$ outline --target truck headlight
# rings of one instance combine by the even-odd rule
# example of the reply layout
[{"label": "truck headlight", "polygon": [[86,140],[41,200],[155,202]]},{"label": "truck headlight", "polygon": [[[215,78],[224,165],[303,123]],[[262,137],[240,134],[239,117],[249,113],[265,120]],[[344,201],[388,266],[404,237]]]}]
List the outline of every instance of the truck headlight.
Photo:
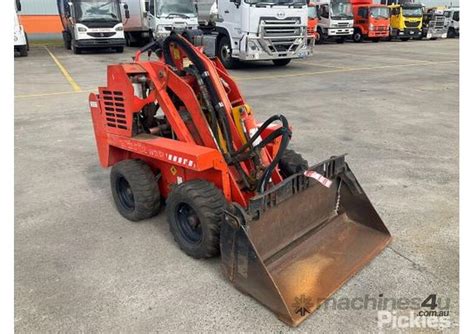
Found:
[{"label": "truck headlight", "polygon": [[369,24],[369,30],[373,31],[374,30],[374,26],[371,22],[371,24]]},{"label": "truck headlight", "polygon": [[115,31],[119,31],[117,32],[122,31],[124,30],[123,26],[117,26],[115,29]]},{"label": "truck headlight", "polygon": [[82,27],[78,27],[78,32],[85,32],[88,30],[86,28]]},{"label": "truck headlight", "polygon": [[259,48],[256,42],[251,40],[248,43],[248,45],[250,49],[250,50],[255,51],[257,51]]}]

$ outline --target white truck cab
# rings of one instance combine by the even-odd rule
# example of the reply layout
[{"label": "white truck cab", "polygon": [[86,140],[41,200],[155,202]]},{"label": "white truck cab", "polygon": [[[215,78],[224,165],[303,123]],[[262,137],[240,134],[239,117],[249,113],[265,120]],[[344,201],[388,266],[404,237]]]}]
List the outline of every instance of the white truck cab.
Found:
[{"label": "white truck cab", "polygon": [[325,40],[330,39],[334,39],[339,43],[343,43],[347,37],[352,37],[354,31],[353,27],[354,23],[352,10],[352,6],[349,0],[315,0],[315,2],[318,12],[319,23],[317,29],[320,35],[319,43],[321,43]]},{"label": "white truck cab", "polygon": [[237,67],[238,61],[272,60],[277,67],[287,65],[293,58],[302,58],[308,56],[312,51],[307,44],[307,33],[308,11],[306,0],[218,0],[211,10],[208,26],[200,28],[205,32],[216,34],[216,54],[227,68]]},{"label": "white truck cab", "polygon": [[167,37],[172,30],[181,31],[194,29],[198,29],[198,16],[196,4],[193,0],[149,0],[146,4],[148,26],[152,34],[155,39],[162,39]]},{"label": "white truck cab", "polygon": [[452,7],[454,8],[449,8],[444,11],[444,14],[447,20],[448,32],[448,38],[454,38],[459,35],[460,27],[459,23],[460,11],[459,7]]},{"label": "white truck cab", "polygon": [[19,0],[16,0],[15,3],[14,27],[14,51],[18,53],[20,56],[25,57],[28,55],[29,47],[27,36],[26,32],[25,32],[23,27],[20,23],[18,15],[18,12],[21,11],[21,4]]},{"label": "white truck cab", "polygon": [[58,8],[64,29],[63,34],[64,45],[68,49],[72,49],[75,54],[81,53],[85,49],[110,48],[114,49],[118,52],[123,52],[125,44],[124,26],[123,26],[120,6],[123,5],[127,16],[129,16],[128,7],[125,3],[121,4],[120,0],[57,0]]}]

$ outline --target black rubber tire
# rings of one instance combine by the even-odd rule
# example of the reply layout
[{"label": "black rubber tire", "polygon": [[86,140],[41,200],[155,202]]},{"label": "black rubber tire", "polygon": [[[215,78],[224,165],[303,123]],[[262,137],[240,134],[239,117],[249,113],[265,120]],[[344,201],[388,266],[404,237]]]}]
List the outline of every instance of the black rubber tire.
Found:
[{"label": "black rubber tire", "polygon": [[19,47],[18,48],[18,49],[20,57],[27,57],[28,55],[28,47],[27,45],[23,45]]},{"label": "black rubber tire", "polygon": [[219,42],[217,53],[218,57],[226,69],[233,69],[238,68],[240,63],[239,60],[227,55],[230,51],[230,56],[232,53],[232,46],[230,40],[228,36],[224,35],[225,36],[222,36]]},{"label": "black rubber tire", "polygon": [[118,47],[114,49],[116,50],[115,51],[118,53],[123,53],[124,51],[124,47]]},{"label": "black rubber tire", "polygon": [[364,39],[362,33],[359,31],[355,31],[353,35],[353,41],[357,43],[361,43],[363,40]]},{"label": "black rubber tire", "polygon": [[[224,218],[224,211],[227,205],[227,201],[221,191],[212,184],[204,180],[192,180],[181,184],[175,187],[169,195],[166,204],[166,211],[171,233],[179,246],[186,254],[196,259],[213,257],[219,255],[220,251],[220,230],[222,222]],[[190,220],[190,214],[193,220]]]},{"label": "black rubber tire", "polygon": [[319,38],[318,38],[315,40],[315,44],[323,44],[324,40],[325,40],[322,29],[318,28],[317,27],[317,31],[319,34]]},{"label": "black rubber tire", "polygon": [[345,37],[341,37],[336,39],[336,43],[340,44],[344,44],[345,42]]},{"label": "black rubber tire", "polygon": [[160,193],[156,177],[148,165],[143,160],[124,160],[113,166],[111,171],[110,178],[112,193],[117,209],[122,216],[129,220],[134,222],[153,217],[158,214],[161,206]]},{"label": "black rubber tire", "polygon": [[291,61],[291,59],[275,59],[271,61],[273,62],[275,66],[280,67],[282,67],[288,65]]},{"label": "black rubber tire", "polygon": [[64,45],[67,50],[71,50],[71,37],[69,33],[64,31],[63,36]]},{"label": "black rubber tire", "polygon": [[370,40],[374,43],[376,43],[380,42],[380,38],[373,38]]},{"label": "black rubber tire", "polygon": [[279,163],[280,172],[285,179],[295,174],[308,170],[309,166],[307,161],[302,157],[302,155],[288,148],[284,153]]},{"label": "black rubber tire", "polygon": [[452,28],[450,28],[448,29],[447,38],[454,38],[456,37],[456,33],[454,29]]},{"label": "black rubber tire", "polygon": [[80,54],[82,53],[82,49],[78,47],[77,48],[74,44],[74,40],[72,40],[71,43],[71,50],[72,50],[74,54]]},{"label": "black rubber tire", "polygon": [[408,38],[401,38],[399,39],[403,42],[406,42],[410,39]]}]

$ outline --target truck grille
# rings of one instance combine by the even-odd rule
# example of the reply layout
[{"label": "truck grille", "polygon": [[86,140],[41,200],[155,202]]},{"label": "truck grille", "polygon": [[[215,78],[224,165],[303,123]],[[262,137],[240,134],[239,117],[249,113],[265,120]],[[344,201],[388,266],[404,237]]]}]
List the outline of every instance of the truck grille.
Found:
[{"label": "truck grille", "polygon": [[297,39],[305,37],[305,29],[306,27],[301,24],[299,18],[289,18],[280,20],[276,18],[268,17],[261,19],[260,26],[260,37],[266,41],[271,52],[283,53],[295,51],[301,43],[297,43]]},{"label": "truck grille", "polygon": [[419,26],[419,22],[415,22],[405,21],[405,26],[408,28],[417,28]]},{"label": "truck grille", "polygon": [[432,22],[434,22],[434,27],[439,28],[443,28],[445,25],[445,17],[443,16],[435,16],[435,17]]},{"label": "truck grille", "polygon": [[337,28],[345,28],[349,27],[350,24],[347,22],[338,22],[337,24]]},{"label": "truck grille", "polygon": [[95,38],[105,38],[110,37],[116,34],[114,33],[116,32],[96,32],[92,33],[87,33],[87,35],[88,35]]}]

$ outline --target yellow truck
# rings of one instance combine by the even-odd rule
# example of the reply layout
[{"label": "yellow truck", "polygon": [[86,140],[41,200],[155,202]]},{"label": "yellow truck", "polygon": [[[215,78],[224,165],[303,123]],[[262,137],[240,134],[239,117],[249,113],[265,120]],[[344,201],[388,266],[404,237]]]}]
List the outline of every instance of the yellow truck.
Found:
[{"label": "yellow truck", "polygon": [[422,35],[423,8],[421,4],[409,3],[403,4],[393,4],[389,6],[391,12],[390,25],[390,38],[398,38],[403,41],[407,41],[410,39],[419,39]]}]

